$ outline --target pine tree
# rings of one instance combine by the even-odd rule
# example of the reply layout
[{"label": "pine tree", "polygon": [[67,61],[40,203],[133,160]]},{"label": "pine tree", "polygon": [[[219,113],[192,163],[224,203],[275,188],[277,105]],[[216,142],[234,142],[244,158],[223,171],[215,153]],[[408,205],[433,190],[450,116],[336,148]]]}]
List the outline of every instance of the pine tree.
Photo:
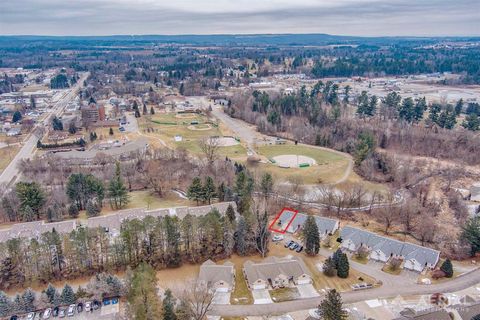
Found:
[{"label": "pine tree", "polygon": [[338,262],[337,273],[338,277],[345,279],[348,278],[349,274],[349,263],[348,258],[346,254],[342,253],[339,258]]},{"label": "pine tree", "polygon": [[235,245],[236,251],[238,255],[243,256],[247,255],[248,251],[248,246],[246,240],[246,239],[248,232],[248,227],[244,217],[240,216],[238,220],[237,227],[235,234]]},{"label": "pine tree", "polygon": [[119,162],[117,162],[116,167],[115,174],[111,181],[110,180],[108,191],[108,195],[110,199],[110,203],[111,207],[118,210],[126,206],[129,201],[129,197],[127,189],[123,182],[122,176],[121,175],[121,171]]},{"label": "pine tree", "polygon": [[230,223],[232,223],[236,220],[236,216],[235,211],[232,205],[230,204],[229,204],[226,210],[226,216],[228,219]]},{"label": "pine tree", "polygon": [[61,295],[61,300],[63,304],[67,305],[74,304],[76,301],[76,297],[72,287],[67,284],[66,284],[63,289]]},{"label": "pine tree", "polygon": [[162,304],[163,312],[163,320],[177,320],[177,317],[175,313],[174,306],[175,304],[174,299],[172,293],[168,288],[165,292],[164,297]]},{"label": "pine tree", "polygon": [[15,297],[15,298],[12,303],[12,307],[11,311],[17,313],[22,313],[26,312],[25,310],[25,306],[22,298],[18,293]]},{"label": "pine tree", "polygon": [[312,256],[318,254],[320,247],[320,237],[317,224],[315,218],[312,216],[308,216],[303,226],[303,237],[305,245],[305,251],[307,254]]},{"label": "pine tree", "polygon": [[153,105],[150,110],[150,114],[153,115],[155,114],[155,111]]},{"label": "pine tree", "polygon": [[335,265],[335,269],[338,269],[340,257],[343,253],[341,249],[338,249],[333,253],[332,258],[332,259]]},{"label": "pine tree", "polygon": [[2,291],[0,291],[0,317],[5,317],[9,315],[11,311],[11,303],[7,295]]},{"label": "pine tree", "polygon": [[340,294],[334,289],[333,289],[328,292],[326,297],[320,304],[318,308],[318,312],[323,320],[344,320],[348,319],[348,313],[343,309],[343,305]]},{"label": "pine tree", "polygon": [[205,183],[203,189],[203,199],[209,203],[207,204],[211,204],[211,199],[215,197],[216,196],[215,187],[213,179],[209,176],[208,176],[205,181]]},{"label": "pine tree", "polygon": [[328,257],[325,261],[323,265],[322,270],[325,275],[329,277],[331,277],[335,276],[336,270],[336,268],[335,263],[331,257]]},{"label": "pine tree", "polygon": [[55,287],[51,284],[49,282],[49,284],[46,290],[45,291],[46,294],[49,299],[50,303],[53,303],[54,298],[55,294],[57,291]]},{"label": "pine tree", "polygon": [[31,312],[35,311],[36,307],[35,306],[35,295],[34,291],[30,288],[27,288],[23,294],[22,297],[23,307],[26,313],[27,312]]},{"label": "pine tree", "polygon": [[451,263],[450,259],[447,258],[443,263],[440,268],[445,274],[447,278],[451,278],[452,277],[454,272],[452,263]]},{"label": "pine tree", "polygon": [[93,200],[89,200],[87,203],[86,208],[86,212],[89,217],[93,217],[98,216],[101,211],[101,209],[98,204],[97,201]]},{"label": "pine tree", "polygon": [[114,132],[112,127],[110,127],[109,131],[109,135],[114,135]]},{"label": "pine tree", "polygon": [[143,115],[147,115],[148,111],[147,113],[147,107],[145,103],[143,103],[143,108],[142,112],[143,110]]},{"label": "pine tree", "polygon": [[23,221],[25,221],[29,222],[34,220],[35,216],[35,214],[32,208],[28,205],[23,208],[22,213]]},{"label": "pine tree", "polygon": [[187,195],[188,199],[193,200],[197,202],[197,206],[199,203],[199,201],[203,199],[203,188],[200,177],[196,177],[192,180],[192,184],[189,187],[187,191]]},{"label": "pine tree", "polygon": [[74,218],[78,217],[79,213],[79,210],[77,205],[73,203],[74,204],[71,204],[68,208],[68,212],[70,217]]},{"label": "pine tree", "polygon": [[468,114],[462,124],[463,127],[471,131],[476,131],[480,129],[480,122],[479,117],[478,115],[474,113],[469,113],[471,114]]},{"label": "pine tree", "polygon": [[480,250],[480,216],[476,216],[469,219],[462,228],[461,239],[470,245],[470,252],[472,257],[476,255]]}]

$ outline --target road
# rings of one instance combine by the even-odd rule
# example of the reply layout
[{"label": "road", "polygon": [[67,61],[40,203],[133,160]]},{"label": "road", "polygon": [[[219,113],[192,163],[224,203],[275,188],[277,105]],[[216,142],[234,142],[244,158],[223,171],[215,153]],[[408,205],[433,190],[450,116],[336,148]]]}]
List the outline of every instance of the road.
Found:
[{"label": "road", "polygon": [[257,132],[249,125],[245,122],[241,120],[233,118],[228,115],[224,113],[223,108],[218,106],[213,106],[212,110],[212,114],[222,122],[238,136],[242,140],[246,142],[249,154],[256,154],[256,151],[254,149],[254,145],[257,138]]},{"label": "road", "polygon": [[[353,291],[341,293],[343,302],[348,304],[367,300],[392,298],[400,296],[420,295],[438,293],[450,293],[462,290],[480,284],[480,270],[477,269],[469,273],[460,276],[452,280],[438,284],[430,285],[423,285],[411,283],[400,276],[387,275],[378,270],[370,276],[383,278],[384,283],[381,287],[360,291]],[[312,309],[317,307],[324,297],[321,296],[316,298],[309,298],[270,304],[254,305],[215,305],[212,309],[209,314],[227,317],[243,317],[250,316],[279,315],[294,311]],[[362,265],[351,261],[351,266],[356,269],[365,273],[371,273],[373,269],[369,270],[368,266]]]},{"label": "road", "polygon": [[74,86],[64,93],[64,94],[55,104],[50,111],[49,115],[41,122],[37,123],[30,134],[24,142],[23,146],[5,169],[0,176],[0,185],[10,185],[17,179],[19,172],[18,166],[22,159],[30,158],[33,154],[36,147],[36,144],[39,138],[35,133],[42,130],[49,125],[53,116],[59,117],[63,112],[68,103],[74,98],[75,98],[84,81],[88,77],[89,73],[84,73]]}]

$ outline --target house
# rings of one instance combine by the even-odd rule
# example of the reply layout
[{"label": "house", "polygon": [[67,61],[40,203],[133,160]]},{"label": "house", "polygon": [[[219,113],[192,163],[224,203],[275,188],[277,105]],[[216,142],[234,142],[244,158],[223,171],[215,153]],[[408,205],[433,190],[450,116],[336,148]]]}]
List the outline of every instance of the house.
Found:
[{"label": "house", "polygon": [[369,252],[369,259],[386,263],[392,258],[400,259],[404,261],[403,267],[406,269],[420,272],[427,268],[433,269],[438,263],[440,256],[440,252],[436,250],[410,243],[400,241],[381,236],[371,232],[347,226],[340,231],[341,244],[341,248],[345,249],[351,252],[357,252],[361,247],[366,248]]},{"label": "house", "polygon": [[304,284],[308,284],[312,282],[312,275],[300,257],[287,258],[269,257],[263,261],[258,263],[250,261],[245,262],[243,270],[247,283],[250,289],[253,290],[288,287],[292,285]]},{"label": "house", "polygon": [[442,309],[438,310],[415,311],[414,309],[408,308],[400,312],[401,316],[393,320],[405,320],[409,319],[416,320],[451,320],[451,319],[448,312]]},{"label": "house", "polygon": [[235,281],[235,271],[234,264],[228,261],[221,265],[217,264],[211,260],[208,260],[201,265],[198,280],[217,291],[218,292],[229,292],[234,289]]},{"label": "house", "polygon": [[[277,216],[270,226],[270,230],[274,232],[283,233],[287,232],[290,233],[295,233],[301,230],[307,219],[309,215],[302,213],[298,213],[298,211],[290,208],[284,208]],[[325,238],[327,235],[335,233],[339,228],[339,221],[334,219],[327,218],[319,216],[313,216],[316,222],[319,232],[321,238]]]}]

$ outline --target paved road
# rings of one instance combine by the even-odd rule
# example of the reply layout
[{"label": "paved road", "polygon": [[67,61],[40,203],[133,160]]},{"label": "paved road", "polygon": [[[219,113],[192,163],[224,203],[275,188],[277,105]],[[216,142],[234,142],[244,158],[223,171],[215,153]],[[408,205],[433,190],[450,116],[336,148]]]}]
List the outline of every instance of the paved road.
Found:
[{"label": "paved road", "polygon": [[[345,303],[353,303],[373,299],[379,299],[392,298],[400,295],[404,296],[430,294],[439,292],[444,293],[459,291],[480,284],[480,270],[477,269],[467,274],[465,274],[447,282],[433,285],[422,285],[405,282],[403,277],[399,277],[392,283],[390,278],[383,286],[377,288],[361,291],[354,291],[342,293],[342,298]],[[276,303],[260,305],[216,305],[210,312],[211,315],[219,315],[229,317],[262,316],[263,315],[279,315],[294,311],[316,308],[323,299],[323,296],[316,298],[312,298]],[[377,271],[375,275],[378,278],[381,272]],[[354,268],[359,267],[353,262],[351,262]]]},{"label": "paved road", "polygon": [[71,101],[76,96],[84,81],[88,76],[89,73],[84,73],[74,86],[64,93],[64,94],[54,106],[50,112],[50,115],[46,117],[44,121],[37,124],[28,137],[19,151],[10,163],[5,169],[0,176],[0,185],[4,184],[7,185],[12,184],[19,174],[18,165],[22,159],[29,158],[33,155],[39,137],[34,134],[38,129],[43,129],[44,127],[49,125],[53,116],[60,116],[63,112],[69,101]]},{"label": "paved road", "polygon": [[239,138],[247,143],[248,150],[252,154],[256,154],[254,147],[255,142],[257,137],[257,134],[254,129],[245,122],[241,120],[233,118],[228,115],[224,113],[223,108],[218,106],[213,106],[212,110],[212,114],[221,121],[235,133]]}]

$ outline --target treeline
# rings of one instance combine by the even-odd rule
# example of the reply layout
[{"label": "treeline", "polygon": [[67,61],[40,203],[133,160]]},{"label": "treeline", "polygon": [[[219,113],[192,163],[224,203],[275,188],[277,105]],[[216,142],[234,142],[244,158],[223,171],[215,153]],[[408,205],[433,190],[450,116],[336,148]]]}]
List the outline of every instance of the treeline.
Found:
[{"label": "treeline", "polygon": [[243,256],[257,251],[257,242],[261,237],[265,242],[269,234],[256,231],[267,227],[263,214],[259,220],[249,213],[236,217],[234,209],[229,207],[225,216],[220,215],[215,209],[204,216],[194,216],[188,215],[182,220],[176,217],[147,217],[142,220],[134,219],[123,222],[118,236],[110,237],[103,227],[93,229],[80,227],[68,234],[60,234],[55,230],[43,234],[37,239],[16,238],[0,244],[1,259],[0,264],[0,289],[27,285],[33,282],[47,282],[52,280],[67,279],[109,271],[123,270],[130,266],[134,267],[143,262],[147,262],[159,269],[179,266],[186,262],[197,263],[211,258],[216,259],[228,258],[234,251]]}]

